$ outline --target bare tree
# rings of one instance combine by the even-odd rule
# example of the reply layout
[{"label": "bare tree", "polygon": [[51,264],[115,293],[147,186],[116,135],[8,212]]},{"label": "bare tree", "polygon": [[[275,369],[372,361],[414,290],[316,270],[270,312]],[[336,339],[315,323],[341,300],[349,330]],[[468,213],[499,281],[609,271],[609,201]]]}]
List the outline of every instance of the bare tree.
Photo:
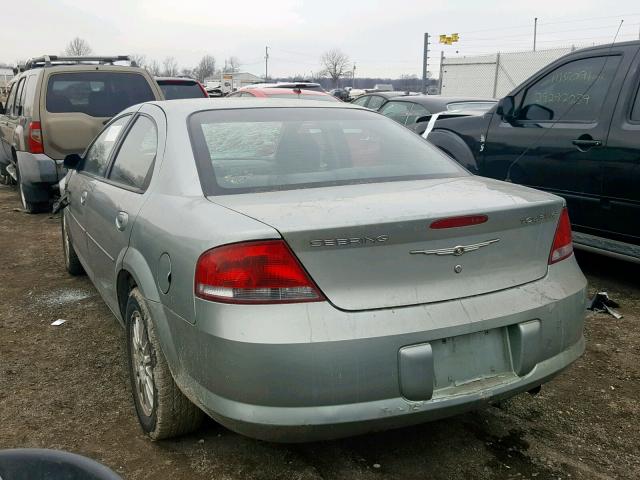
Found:
[{"label": "bare tree", "polygon": [[196,77],[200,82],[204,82],[208,78],[212,77],[215,72],[216,63],[215,58],[211,55],[205,55],[201,60],[196,68],[195,67],[194,73]]},{"label": "bare tree", "polygon": [[70,41],[66,47],[64,53],[69,56],[86,56],[91,54],[92,50],[87,41],[79,37],[76,37]]},{"label": "bare tree", "polygon": [[162,70],[160,65],[157,60],[153,60],[147,64],[146,63],[145,68],[151,75],[155,76],[159,76],[162,74]]},{"label": "bare tree", "polygon": [[351,70],[351,62],[348,56],[338,49],[333,49],[326,52],[322,55],[320,60],[324,75],[331,78],[334,86],[337,86],[339,79],[345,76],[345,74]]},{"label": "bare tree", "polygon": [[163,62],[163,66],[162,75],[170,77],[178,75],[179,69],[178,71],[178,66],[177,62],[174,57],[166,57]]},{"label": "bare tree", "polygon": [[195,78],[196,77],[195,72],[196,70],[191,68],[185,67],[180,70],[180,76],[185,77]]},{"label": "bare tree", "polygon": [[132,54],[130,55],[129,55],[131,62],[136,64],[137,66],[142,68],[146,68],[146,56],[143,54]]},{"label": "bare tree", "polygon": [[232,56],[225,60],[225,65],[224,72],[232,73],[234,72],[238,72],[240,69],[240,61],[237,56]]}]

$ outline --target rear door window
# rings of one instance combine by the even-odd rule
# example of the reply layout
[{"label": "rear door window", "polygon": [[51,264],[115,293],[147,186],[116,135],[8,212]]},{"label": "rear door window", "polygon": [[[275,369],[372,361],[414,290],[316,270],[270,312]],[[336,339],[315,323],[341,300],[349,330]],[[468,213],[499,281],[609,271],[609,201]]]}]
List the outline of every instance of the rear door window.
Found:
[{"label": "rear door window", "polygon": [[51,75],[48,81],[46,99],[46,110],[51,113],[82,113],[94,117],[111,117],[132,105],[156,99],[144,75],[135,73],[103,72],[84,72],[62,73]]},{"label": "rear door window", "polygon": [[380,112],[381,114],[390,118],[404,125],[406,121],[410,111],[413,104],[409,102],[395,102],[391,101],[384,105],[384,106]]},{"label": "rear door window", "polygon": [[102,177],[105,176],[108,168],[110,155],[116,142],[124,128],[130,119],[131,115],[126,115],[109,124],[97,138],[88,150],[85,156],[81,170],[89,174]]},{"label": "rear door window", "polygon": [[365,97],[361,97],[354,100],[351,103],[356,105],[365,107],[370,97],[366,96]]},{"label": "rear door window", "polygon": [[15,97],[17,89],[17,84],[14,83],[11,88],[10,91],[9,96],[6,103],[5,114],[10,117],[13,107],[13,105],[15,101]]},{"label": "rear door window", "polygon": [[408,115],[406,125],[410,125],[415,124],[420,117],[429,116],[430,112],[426,108],[421,105],[417,104],[413,104],[410,114]]},{"label": "rear door window", "polygon": [[116,156],[109,176],[110,180],[138,190],[145,190],[148,185],[157,150],[157,130],[154,122],[146,116],[139,116],[125,137]]},{"label": "rear door window", "polygon": [[620,56],[602,56],[575,60],[558,67],[528,88],[519,111],[519,120],[541,121],[592,122],[597,119],[620,62]]},{"label": "rear door window", "polygon": [[378,110],[383,104],[385,100],[384,97],[383,97],[376,95],[371,97],[368,104],[368,108],[374,110]]}]

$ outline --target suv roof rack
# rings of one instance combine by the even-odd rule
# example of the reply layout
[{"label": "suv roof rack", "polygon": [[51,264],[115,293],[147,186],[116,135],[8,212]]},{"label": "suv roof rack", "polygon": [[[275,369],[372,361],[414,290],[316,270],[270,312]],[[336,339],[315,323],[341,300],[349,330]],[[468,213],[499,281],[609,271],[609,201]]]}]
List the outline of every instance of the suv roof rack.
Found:
[{"label": "suv roof rack", "polygon": [[44,55],[43,56],[30,59],[25,63],[23,70],[27,70],[37,68],[49,67],[59,65],[90,64],[98,64],[102,65],[107,64],[113,64],[117,61],[129,61],[131,66],[138,66],[130,58],[128,55],[120,56],[70,56]]}]

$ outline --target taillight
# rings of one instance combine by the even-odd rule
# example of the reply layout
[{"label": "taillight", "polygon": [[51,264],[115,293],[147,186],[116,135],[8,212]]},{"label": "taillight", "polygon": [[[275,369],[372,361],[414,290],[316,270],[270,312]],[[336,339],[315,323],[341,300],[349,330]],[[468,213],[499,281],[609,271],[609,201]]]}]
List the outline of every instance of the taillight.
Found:
[{"label": "taillight", "polygon": [[28,129],[28,146],[29,152],[36,154],[44,153],[41,126],[40,122],[35,121],[30,123]]},{"label": "taillight", "polygon": [[324,297],[283,240],[269,240],[246,242],[226,245],[209,250],[202,254],[197,262],[195,276],[195,295],[200,298],[228,303],[249,303],[260,304],[322,301]]},{"label": "taillight", "polygon": [[206,98],[209,98],[209,95],[206,89],[202,83],[198,82],[198,84],[201,90]]},{"label": "taillight", "polygon": [[553,264],[569,257],[573,252],[572,236],[569,216],[566,208],[563,208],[558,223],[548,263]]}]

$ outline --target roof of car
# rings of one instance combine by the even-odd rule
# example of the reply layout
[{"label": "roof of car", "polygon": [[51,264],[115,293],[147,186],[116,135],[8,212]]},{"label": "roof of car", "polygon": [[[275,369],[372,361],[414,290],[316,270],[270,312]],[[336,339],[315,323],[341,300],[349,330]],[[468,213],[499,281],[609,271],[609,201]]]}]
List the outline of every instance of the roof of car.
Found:
[{"label": "roof of car", "polygon": [[341,108],[356,109],[371,112],[370,110],[358,106],[343,102],[331,102],[312,100],[306,100],[302,102],[296,99],[273,99],[266,101],[260,98],[235,97],[217,99],[213,98],[182,99],[178,100],[148,102],[148,103],[157,105],[169,114],[174,113],[174,114],[186,116],[194,112],[210,110],[230,110],[234,109],[269,108]]},{"label": "roof of car", "polygon": [[157,82],[166,81],[178,82],[182,81],[187,82],[195,82],[198,80],[188,77],[154,77],[154,78]]},{"label": "roof of car", "polygon": [[359,96],[358,98],[366,96],[376,95],[381,96],[388,99],[392,98],[405,96],[409,96],[413,97],[422,95],[420,93],[403,91],[372,91],[374,90],[366,92],[365,94]]},{"label": "roof of car", "polygon": [[256,87],[247,89],[243,88],[238,90],[238,92],[247,91],[255,92],[258,91],[263,93],[267,95],[285,94],[289,94],[293,95],[301,93],[306,95],[327,96],[332,96],[327,93],[318,91],[296,88],[286,88],[268,87],[262,88]]},{"label": "roof of car", "polygon": [[419,95],[415,96],[412,96],[393,98],[393,102],[406,102],[417,103],[427,107],[440,107],[445,108],[448,104],[462,102],[497,102],[497,100],[492,98],[480,98],[474,97],[452,96],[427,95]]}]

